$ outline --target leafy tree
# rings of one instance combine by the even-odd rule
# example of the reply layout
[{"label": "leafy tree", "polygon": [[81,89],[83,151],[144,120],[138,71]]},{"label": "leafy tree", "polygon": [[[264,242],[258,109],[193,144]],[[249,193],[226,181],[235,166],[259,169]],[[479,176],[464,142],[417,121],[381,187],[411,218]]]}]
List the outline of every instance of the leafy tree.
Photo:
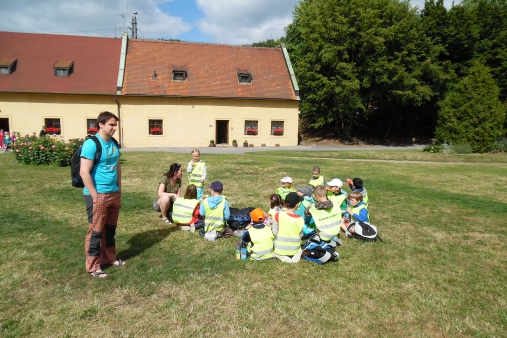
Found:
[{"label": "leafy tree", "polygon": [[456,144],[463,143],[469,143],[472,147],[473,151],[482,153],[491,150],[495,141],[504,134],[503,123],[506,118],[506,108],[499,100],[499,89],[489,71],[487,67],[477,62],[472,67],[469,75],[460,80],[454,89],[450,90],[440,105],[439,119],[436,131],[436,138],[438,142],[450,141]]},{"label": "leafy tree", "polygon": [[293,23],[286,28],[288,47],[300,87],[302,118],[315,128],[331,124],[337,136],[348,136],[354,130],[364,130],[371,125],[370,131],[387,137],[392,128],[414,131],[423,107],[439,94],[432,85],[437,82],[439,87],[449,79],[450,70],[434,62],[441,51],[434,48],[431,39],[424,34],[416,10],[411,8],[408,1],[388,0],[309,0],[300,2],[300,6],[295,9]]},{"label": "leafy tree", "polygon": [[267,41],[254,42],[252,45],[254,47],[281,47],[279,46],[283,43],[285,43],[285,37],[282,37],[276,40],[272,39],[265,40]]}]

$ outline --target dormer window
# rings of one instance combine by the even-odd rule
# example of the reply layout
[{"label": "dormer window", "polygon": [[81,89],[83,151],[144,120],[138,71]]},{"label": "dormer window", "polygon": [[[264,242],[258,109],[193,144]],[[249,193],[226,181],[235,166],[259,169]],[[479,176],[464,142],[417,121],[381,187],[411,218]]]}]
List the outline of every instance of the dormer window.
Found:
[{"label": "dormer window", "polygon": [[187,75],[186,71],[182,70],[173,70],[173,81],[185,81],[187,76]]},{"label": "dormer window", "polygon": [[243,84],[251,84],[252,82],[252,76],[250,71],[248,70],[243,70],[237,69],[238,79],[238,83]]},{"label": "dormer window", "polygon": [[9,75],[13,72],[14,72],[16,67],[17,59],[7,59],[2,58],[1,60],[0,58],[0,75]]},{"label": "dormer window", "polygon": [[75,64],[71,61],[59,61],[55,63],[54,68],[54,76],[64,77],[68,77],[73,71],[73,64]]}]

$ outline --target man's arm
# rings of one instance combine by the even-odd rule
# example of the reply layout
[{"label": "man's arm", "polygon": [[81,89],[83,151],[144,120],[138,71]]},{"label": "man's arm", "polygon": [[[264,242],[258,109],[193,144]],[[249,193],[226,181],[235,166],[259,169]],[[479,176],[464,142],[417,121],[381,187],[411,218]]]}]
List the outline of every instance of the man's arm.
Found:
[{"label": "man's arm", "polygon": [[117,185],[119,189],[120,191],[121,189],[121,168],[119,160],[118,159],[117,170]]},{"label": "man's arm", "polygon": [[97,196],[97,192],[93,182],[93,180],[91,176],[91,171],[93,167],[94,162],[93,161],[82,157],[80,160],[80,175],[82,179],[85,186],[89,192],[92,197],[93,200],[95,200]]}]

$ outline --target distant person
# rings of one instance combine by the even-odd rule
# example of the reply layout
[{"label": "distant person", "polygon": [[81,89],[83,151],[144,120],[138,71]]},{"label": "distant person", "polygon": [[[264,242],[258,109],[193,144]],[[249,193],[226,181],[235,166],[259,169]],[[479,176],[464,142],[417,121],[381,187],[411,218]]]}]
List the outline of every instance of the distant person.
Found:
[{"label": "distant person", "polygon": [[181,193],[181,179],[183,174],[181,166],[178,162],[171,164],[169,169],[162,177],[159,183],[157,193],[158,199],[153,202],[153,208],[157,211],[161,212],[162,220],[165,224],[172,225],[172,219],[171,214],[173,211],[173,204],[175,199],[180,197]]},{"label": "distant person", "polygon": [[4,141],[3,140],[4,130],[0,128],[0,149],[2,149],[2,151],[5,147]]},{"label": "distant person", "polygon": [[312,177],[309,182],[309,185],[313,187],[314,188],[318,185],[324,185],[327,183],[322,175],[320,175],[320,171],[321,171],[319,166],[314,166],[312,170]]},{"label": "distant person", "polygon": [[191,152],[192,160],[188,163],[187,167],[188,179],[188,184],[192,184],[196,186],[197,190],[197,199],[202,200],[204,183],[207,175],[207,169],[206,165],[204,161],[200,159],[200,151],[197,149],[193,149]]},{"label": "distant person", "polygon": [[94,277],[101,278],[108,277],[103,267],[109,265],[122,266],[126,263],[120,259],[116,260],[116,252],[115,237],[119,213],[121,205],[121,181],[120,150],[116,143],[112,138],[117,129],[118,117],[110,112],[106,111],[99,114],[97,121],[100,130],[96,135],[102,147],[102,152],[98,163],[94,163],[97,149],[94,141],[89,139],[84,142],[82,147],[80,169],[80,175],[85,186],[83,191],[88,219],[89,227],[85,241],[86,259],[85,263],[86,271]]},{"label": "distant person", "polygon": [[[46,126],[42,126],[42,128],[39,134],[39,137],[43,137],[47,135],[46,128]],[[35,137],[35,132],[33,133],[34,135]]]}]

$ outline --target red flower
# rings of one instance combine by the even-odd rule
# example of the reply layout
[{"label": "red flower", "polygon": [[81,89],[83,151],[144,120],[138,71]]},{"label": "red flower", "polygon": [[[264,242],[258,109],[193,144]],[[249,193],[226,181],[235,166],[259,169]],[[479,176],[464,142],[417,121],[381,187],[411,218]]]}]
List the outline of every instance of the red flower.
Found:
[{"label": "red flower", "polygon": [[58,133],[60,132],[60,128],[52,127],[47,127],[46,130],[47,133]]},{"label": "red flower", "polygon": [[248,127],[247,129],[246,127],[246,133],[249,134],[257,135],[257,131],[258,133],[257,129]]},{"label": "red flower", "polygon": [[277,135],[276,134],[282,135],[283,133],[283,129],[281,128],[276,128],[273,130],[273,134]]},{"label": "red flower", "polygon": [[92,127],[91,127],[87,129],[87,132],[90,133],[96,133],[98,132],[98,128]]},{"label": "red flower", "polygon": [[162,134],[163,132],[164,131],[160,128],[156,127],[155,128],[151,128],[150,130],[150,134]]}]

